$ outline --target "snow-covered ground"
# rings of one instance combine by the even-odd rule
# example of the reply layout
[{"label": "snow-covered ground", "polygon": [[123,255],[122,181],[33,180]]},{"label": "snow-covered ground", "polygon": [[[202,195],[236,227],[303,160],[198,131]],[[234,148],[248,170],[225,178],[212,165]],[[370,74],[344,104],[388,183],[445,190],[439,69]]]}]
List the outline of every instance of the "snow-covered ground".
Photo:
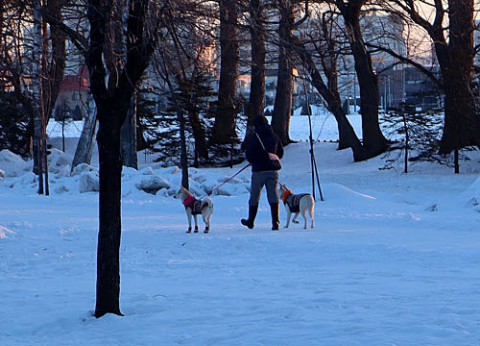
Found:
[{"label": "snow-covered ground", "polygon": [[[268,203],[263,195],[254,231],[241,226],[239,219],[246,216],[250,170],[246,170],[220,188],[214,198],[215,210],[211,234],[186,234],[187,225],[183,206],[171,196],[179,188],[180,174],[177,167],[162,168],[144,162],[139,172],[125,168],[123,183],[123,230],[121,248],[121,308],[125,316],[108,315],[98,320],[91,316],[95,305],[96,247],[98,224],[98,195],[95,191],[96,167],[83,167],[70,177],[69,156],[55,151],[51,156],[50,197],[38,196],[31,165],[6,152],[0,154],[0,170],[4,170],[4,178],[0,180],[0,288],[0,345],[246,345],[296,345],[369,345],[480,345],[480,159],[477,153],[470,153],[471,160],[461,162],[461,175],[454,175],[452,168],[430,163],[411,164],[409,174],[402,174],[402,162],[396,163],[394,169],[383,170],[385,158],[380,157],[354,164],[350,150],[336,151],[336,127],[332,116],[317,115],[312,119],[315,155],[324,202],[316,186],[315,230],[303,230],[299,224],[272,233]],[[293,116],[291,137],[301,141],[286,148],[280,180],[296,192],[312,192],[307,117]],[[198,196],[210,191],[245,165],[235,167],[191,170],[191,187]],[[144,192],[140,188],[153,185],[165,186],[154,195]],[[358,116],[351,116],[356,129],[359,125]],[[281,219],[285,224],[285,213],[282,208]]]}]

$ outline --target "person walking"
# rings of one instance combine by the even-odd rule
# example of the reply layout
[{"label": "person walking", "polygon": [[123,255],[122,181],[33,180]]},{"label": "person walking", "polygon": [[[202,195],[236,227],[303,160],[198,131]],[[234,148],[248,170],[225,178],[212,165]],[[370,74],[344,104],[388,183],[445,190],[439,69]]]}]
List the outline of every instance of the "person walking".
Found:
[{"label": "person walking", "polygon": [[249,201],[249,208],[248,219],[241,219],[242,224],[250,229],[254,229],[254,223],[257,213],[262,190],[265,185],[267,196],[271,211],[272,225],[272,230],[279,230],[280,223],[279,220],[279,199],[277,193],[277,189],[279,178],[280,162],[273,165],[269,153],[274,154],[280,159],[283,157],[284,151],[280,138],[274,133],[272,128],[265,117],[259,115],[253,121],[255,133],[251,135],[247,144],[246,153],[246,158],[252,167],[251,185]]}]

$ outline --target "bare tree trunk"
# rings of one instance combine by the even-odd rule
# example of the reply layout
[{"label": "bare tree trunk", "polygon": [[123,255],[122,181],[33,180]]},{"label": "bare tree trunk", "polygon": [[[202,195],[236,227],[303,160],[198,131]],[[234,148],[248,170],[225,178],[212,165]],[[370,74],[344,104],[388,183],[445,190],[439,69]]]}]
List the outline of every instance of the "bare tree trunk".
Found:
[{"label": "bare tree trunk", "polygon": [[[47,29],[47,21],[44,21],[44,16],[60,21],[62,20],[62,2],[58,0],[50,0],[43,8],[40,1],[34,1],[34,34],[33,65],[34,73],[33,82],[34,98],[33,102],[34,108],[34,130],[33,149],[34,167],[33,171],[39,175],[39,193],[49,195],[48,170],[47,150],[46,127],[58,95],[60,83],[63,77],[65,66],[65,34],[56,27],[51,26]],[[49,49],[49,38],[51,41],[51,49]]]},{"label": "bare tree trunk", "polygon": [[[119,252],[121,239],[121,182],[122,164],[120,152],[120,137],[121,125],[129,108],[115,111],[110,104],[97,104],[99,119],[106,120],[99,122],[99,131],[97,137],[99,156],[100,191],[99,198],[99,231],[98,235],[96,301],[95,316],[100,317],[107,313],[122,315],[119,302],[120,290],[120,256]],[[115,121],[105,121],[111,117]],[[114,100],[105,100],[109,102]]]},{"label": "bare tree trunk", "polygon": [[263,23],[264,19],[264,12],[262,0],[251,0],[249,6],[249,11],[251,20],[249,30],[250,28],[251,54],[251,79],[249,101],[246,108],[247,122],[247,129],[242,145],[244,148],[248,142],[249,137],[252,133],[253,125],[253,119],[258,115],[264,116],[265,83],[266,69],[265,65],[266,57],[265,36],[266,38],[265,28]]},{"label": "bare tree trunk", "polygon": [[[49,91],[44,94],[45,114],[45,120],[47,125],[50,118],[60,90],[60,84],[63,78],[66,64],[66,35],[60,28],[54,25],[49,25],[48,30],[45,26],[44,31],[45,38],[44,43],[46,48],[49,46],[47,40],[50,39],[51,45],[51,52],[45,59],[45,78],[43,78],[43,89]],[[58,22],[63,22],[62,8],[64,4],[64,0],[48,0],[45,7],[43,9],[43,14],[46,18],[46,22],[48,22],[48,18],[53,18]]]},{"label": "bare tree trunk", "polygon": [[[348,119],[342,106],[342,101],[335,82],[328,82],[329,86],[326,85],[320,72],[317,68],[314,62],[311,54],[306,48],[298,39],[292,38],[292,46],[310,75],[312,85],[316,88],[327,104],[329,110],[334,116],[337,122],[339,134],[339,149],[351,148],[353,152],[354,161],[360,161],[364,158],[362,145]],[[330,80],[332,78],[337,79],[337,74],[325,73]],[[332,64],[336,64],[336,62],[332,62]]]},{"label": "bare tree trunk", "polygon": [[42,84],[41,80],[42,74],[42,61],[43,57],[42,52],[43,45],[42,28],[42,23],[41,4],[36,1],[34,11],[33,44],[33,60],[32,65],[33,73],[32,84],[33,96],[32,94],[33,102],[32,100],[34,114],[33,115],[34,130],[33,145],[33,157],[34,165],[33,170],[38,176],[38,181],[39,185],[38,190],[39,194],[45,194],[44,177],[44,173],[45,169],[44,164],[45,160],[44,139],[45,129],[44,131],[45,121],[44,123]]},{"label": "bare tree trunk", "polygon": [[[208,148],[205,131],[201,122],[200,117],[197,111],[188,112],[188,116],[190,124],[192,128],[192,133],[194,138],[195,146],[195,152],[197,157],[197,161],[199,157],[207,161],[208,157]],[[199,167],[199,162],[198,162],[196,162],[196,166]]]},{"label": "bare tree trunk", "polygon": [[124,123],[123,123],[121,131],[121,153],[122,161],[124,166],[133,168],[138,169],[137,146],[137,133],[136,129],[137,107],[136,95],[135,94],[132,101]]},{"label": "bare tree trunk", "polygon": [[253,118],[258,115],[264,115],[265,82],[265,62],[266,58],[265,37],[264,18],[262,1],[258,0],[251,0],[249,9],[251,20],[250,27],[251,49],[251,80],[249,100],[247,107],[248,124],[251,125]]},{"label": "bare tree trunk", "polygon": [[473,76],[474,53],[473,42],[474,21],[473,16],[474,9],[472,0],[449,0],[449,43],[439,40],[435,41],[436,54],[439,60],[444,81],[445,103],[445,124],[440,146],[440,153],[445,154],[471,145],[480,146],[480,118],[475,112],[475,105],[474,96],[471,88]]},{"label": "bare tree trunk", "polygon": [[146,14],[149,5],[148,1],[136,0],[129,2],[128,13],[122,42],[126,43],[124,61],[117,61],[113,64],[114,70],[107,70],[105,54],[111,54],[110,46],[117,47],[117,43],[107,44],[107,41],[113,37],[108,33],[109,23],[113,20],[120,20],[125,17],[123,11],[118,11],[122,16],[112,17],[112,3],[108,1],[99,1],[91,0],[88,4],[88,18],[90,25],[90,45],[86,55],[86,62],[90,73],[91,91],[97,107],[99,130],[97,137],[99,156],[100,189],[99,204],[99,230],[97,254],[97,276],[95,316],[100,317],[108,313],[121,314],[119,301],[120,295],[120,250],[121,228],[121,181],[122,165],[120,149],[120,139],[121,127],[125,120],[137,84],[148,65],[156,43],[145,30]]},{"label": "bare tree trunk", "polygon": [[[182,176],[181,185],[189,190],[188,152],[187,154],[185,128],[185,120],[180,98],[177,94],[172,80],[177,77],[177,80],[184,80],[185,76],[184,70],[176,68],[175,66],[169,65],[170,61],[165,55],[165,51],[161,48],[158,53],[162,56],[156,63],[156,70],[166,84],[168,88],[173,105],[176,113],[176,117],[179,125],[180,145],[180,161]],[[171,77],[173,74],[174,78]]]},{"label": "bare tree trunk", "polygon": [[[338,61],[337,54],[338,48],[330,25],[334,18],[331,16],[323,16],[319,23],[318,37],[316,38],[316,42],[309,51],[306,45],[308,43],[299,38],[292,35],[289,38],[292,51],[296,53],[310,77],[312,85],[316,88],[327,104],[328,109],[334,116],[337,122],[339,134],[339,149],[351,148],[353,152],[354,160],[359,161],[364,159],[363,147],[347,117],[342,105],[342,101],[338,88]],[[313,54],[318,56],[323,69],[321,74],[314,61]],[[328,80],[325,84],[323,76]]]},{"label": "bare tree trunk", "polygon": [[[447,154],[453,151],[457,152],[461,148],[472,145],[480,146],[480,117],[476,113],[474,95],[471,88],[473,77],[475,51],[473,43],[474,21],[474,0],[459,0],[437,1],[431,3],[432,13],[426,18],[419,12],[415,2],[404,0],[392,0],[395,4],[408,14],[413,21],[427,32],[434,44],[436,54],[442,75],[441,87],[445,94],[445,112],[444,127],[439,150],[440,154]],[[448,20],[444,17],[448,14]]]},{"label": "bare tree trunk", "polygon": [[370,55],[365,46],[360,25],[360,10],[367,0],[352,0],[347,3],[342,0],[336,0],[336,3],[345,21],[347,33],[355,64],[355,70],[357,74],[360,91],[361,104],[362,130],[363,144],[365,159],[376,156],[386,151],[388,147],[388,142],[380,130],[378,109],[380,100],[377,75],[374,72]]},{"label": "bare tree trunk", "polygon": [[237,31],[237,26],[238,11],[236,1],[230,0],[220,0],[220,33],[221,63],[218,102],[213,133],[213,141],[217,144],[229,144],[237,138],[235,127],[235,120],[238,110],[236,106],[236,94],[237,88],[236,84],[238,71],[239,57],[239,53]]},{"label": "bare tree trunk", "polygon": [[91,159],[97,126],[97,119],[96,110],[91,110],[87,115],[85,119],[79,141],[78,142],[73,161],[72,166],[72,171],[78,165],[82,163],[91,164]]},{"label": "bare tree trunk", "polygon": [[289,135],[289,127],[292,110],[293,78],[292,74],[293,68],[290,55],[291,51],[289,44],[292,33],[294,18],[293,7],[289,0],[279,0],[280,22],[278,30],[279,38],[279,47],[277,85],[272,122],[272,127],[274,131],[280,138],[284,146],[291,142]]},{"label": "bare tree trunk", "polygon": [[180,133],[181,149],[181,157],[182,181],[182,186],[187,189],[189,189],[189,185],[188,162],[188,157],[186,147],[185,123],[184,115],[181,111],[177,110],[177,118],[179,122]]},{"label": "bare tree trunk", "polygon": [[[198,159],[201,158],[208,161],[208,147],[205,130],[200,118],[198,104],[200,101],[198,94],[198,92],[191,92],[190,103],[187,105],[188,119],[191,126],[195,144],[195,164],[197,168],[199,165]],[[191,81],[190,83],[183,81],[182,85],[190,84],[192,88],[196,89],[200,89],[201,81],[200,74],[196,65],[192,72],[191,77]],[[184,74],[177,74],[178,78]]]}]

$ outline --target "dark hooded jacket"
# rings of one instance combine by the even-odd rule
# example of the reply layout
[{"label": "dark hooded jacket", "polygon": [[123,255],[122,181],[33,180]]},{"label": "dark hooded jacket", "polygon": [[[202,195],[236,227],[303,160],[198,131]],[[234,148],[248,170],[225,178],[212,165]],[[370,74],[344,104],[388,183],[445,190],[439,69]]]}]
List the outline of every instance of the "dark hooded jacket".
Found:
[{"label": "dark hooded jacket", "polygon": [[[268,155],[262,147],[256,135],[252,134],[249,140],[246,151],[246,158],[252,166],[252,172],[267,171],[272,170],[269,161]],[[276,154],[281,159],[284,153],[280,138],[274,133],[272,127],[267,124],[262,124],[255,127],[255,131],[260,137],[267,151]]]}]

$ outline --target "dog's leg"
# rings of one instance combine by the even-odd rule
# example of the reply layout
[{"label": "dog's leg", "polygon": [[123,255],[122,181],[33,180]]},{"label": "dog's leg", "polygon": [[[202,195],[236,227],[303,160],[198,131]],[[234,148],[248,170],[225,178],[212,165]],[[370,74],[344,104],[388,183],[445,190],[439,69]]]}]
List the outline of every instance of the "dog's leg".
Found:
[{"label": "dog's leg", "polygon": [[186,211],[187,213],[188,226],[189,225],[188,229],[186,233],[191,233],[192,231],[192,216],[191,211],[187,209]]},{"label": "dog's leg", "polygon": [[210,222],[212,215],[208,210],[204,212],[203,211],[202,216],[206,226],[205,227],[204,233],[209,233],[210,226]]},{"label": "dog's leg", "polygon": [[204,233],[208,233],[209,231],[209,223],[208,216],[206,211],[203,211],[202,213],[202,217],[205,224],[205,228]]},{"label": "dog's leg", "polygon": [[199,232],[198,227],[197,215],[196,214],[192,217],[194,217],[194,220],[195,224],[194,233],[198,233]]},{"label": "dog's leg", "polygon": [[302,228],[307,229],[307,223],[308,225],[307,216],[307,212],[310,210],[304,209],[301,212],[302,216],[304,220],[304,227]]},{"label": "dog's leg", "polygon": [[312,206],[309,210],[309,213],[311,221],[311,227],[313,230],[314,226],[314,205],[312,202]]},{"label": "dog's leg", "polygon": [[287,218],[285,228],[288,228],[290,223],[291,216],[291,212],[288,206],[286,208]]},{"label": "dog's leg", "polygon": [[299,212],[298,212],[294,214],[294,217],[292,221],[293,223],[298,224],[299,222],[297,219],[299,215]]}]

